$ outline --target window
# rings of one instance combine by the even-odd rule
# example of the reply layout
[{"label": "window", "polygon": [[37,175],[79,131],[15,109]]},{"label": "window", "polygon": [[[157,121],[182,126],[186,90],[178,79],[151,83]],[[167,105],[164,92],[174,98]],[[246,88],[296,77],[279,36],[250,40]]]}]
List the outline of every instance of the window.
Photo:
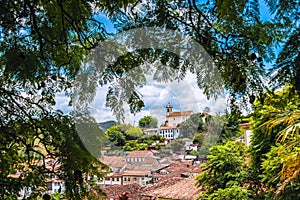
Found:
[{"label": "window", "polygon": [[115,179],[117,180],[116,181],[120,182],[119,181],[119,177]]},{"label": "window", "polygon": [[113,181],[116,179],[112,178],[112,182]]},{"label": "window", "polygon": [[137,182],[137,178],[134,178],[134,182]]},{"label": "window", "polygon": [[130,177],[124,177],[124,181],[130,181]]}]

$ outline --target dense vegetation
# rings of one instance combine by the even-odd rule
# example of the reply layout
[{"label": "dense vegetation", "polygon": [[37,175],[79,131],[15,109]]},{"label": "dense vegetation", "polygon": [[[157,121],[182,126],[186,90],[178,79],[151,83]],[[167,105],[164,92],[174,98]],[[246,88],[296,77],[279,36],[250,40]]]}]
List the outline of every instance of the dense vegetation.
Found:
[{"label": "dense vegetation", "polygon": [[145,116],[139,120],[139,127],[142,128],[157,128],[158,121],[155,117],[149,116]]},{"label": "dense vegetation", "polygon": [[152,145],[153,145],[153,147],[159,148],[159,143],[163,143],[164,142],[164,138],[162,136],[158,135],[149,135],[143,134],[142,129],[138,127],[134,127],[131,125],[127,124],[122,124],[120,125],[116,125],[111,127],[104,133],[113,144],[121,148],[126,151],[139,150],[144,150],[148,147]]},{"label": "dense vegetation", "polygon": [[[248,178],[233,170],[229,185],[213,183],[213,190],[205,195],[209,198],[228,194],[230,198],[240,190],[241,198],[252,197],[292,199],[299,198],[299,108],[298,96],[300,90],[299,43],[300,39],[299,18],[299,0],[246,1],[230,0],[197,1],[193,0],[182,1],[156,0],[149,2],[130,0],[123,1],[69,0],[26,0],[20,1],[2,0],[0,4],[0,126],[0,199],[15,199],[19,190],[24,187],[38,188],[45,185],[45,175],[55,173],[66,182],[67,189],[66,196],[75,199],[82,199],[91,194],[85,187],[85,175],[95,173],[101,176],[105,167],[87,151],[79,137],[74,124],[74,117],[81,113],[65,114],[52,108],[56,103],[55,94],[64,93],[73,98],[74,94],[70,87],[78,76],[93,71],[82,66],[89,53],[106,38],[110,37],[104,24],[96,15],[101,12],[113,22],[118,33],[134,28],[151,26],[162,30],[171,29],[190,36],[204,47],[215,63],[223,81],[222,87],[214,82],[201,80],[212,77],[209,70],[198,70],[187,61],[174,54],[163,49],[140,49],[133,52],[126,52],[111,65],[99,72],[97,81],[85,82],[81,88],[89,91],[87,96],[80,96],[79,100],[84,102],[82,106],[88,104],[95,93],[95,86],[109,84],[130,75],[130,70],[142,65],[159,61],[167,67],[158,67],[155,74],[157,79],[163,81],[181,80],[189,71],[197,75],[197,83],[208,97],[213,97],[226,89],[229,97],[231,114],[235,115],[240,113],[238,104],[254,103],[253,145],[250,149],[250,167],[254,174],[250,184]],[[144,106],[141,95],[137,92],[137,88],[145,85],[145,74],[148,70],[146,65],[136,77],[123,84],[115,84],[109,88],[107,95],[107,106],[113,110],[120,122],[124,116],[123,111],[124,102],[128,104],[132,113],[140,111]],[[44,155],[57,160],[60,166],[60,172],[45,168]],[[271,19],[266,20],[260,10],[260,5],[263,1],[265,10],[271,14]],[[23,176],[17,179],[10,177],[17,169]],[[36,190],[31,198],[36,199],[43,191]],[[245,169],[238,158],[236,167]],[[273,65],[268,69],[263,67],[268,62]],[[272,90],[281,88],[287,84],[286,88],[280,91]],[[177,77],[171,80],[167,77],[173,77],[175,70]],[[70,104],[77,102],[72,99]],[[230,143],[226,148],[232,148]],[[218,154],[218,150],[212,151]]]},{"label": "dense vegetation", "polygon": [[253,127],[253,134],[249,150],[245,149],[244,144],[229,142],[222,145],[218,145],[212,148],[208,156],[209,159],[207,164],[203,166],[206,170],[197,177],[197,183],[207,189],[200,197],[203,199],[266,199],[299,199],[300,182],[299,175],[300,171],[299,158],[299,126],[300,122],[299,113],[299,97],[297,93],[291,93],[289,85],[283,89],[275,91],[271,94],[266,94],[262,100],[254,103],[255,107],[252,116],[254,122]]}]

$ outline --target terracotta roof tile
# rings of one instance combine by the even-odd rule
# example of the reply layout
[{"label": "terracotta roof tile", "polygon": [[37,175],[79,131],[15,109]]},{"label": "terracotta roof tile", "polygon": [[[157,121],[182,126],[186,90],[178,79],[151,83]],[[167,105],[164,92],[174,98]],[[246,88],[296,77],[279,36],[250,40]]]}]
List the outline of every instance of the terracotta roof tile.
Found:
[{"label": "terracotta roof tile", "polygon": [[133,176],[145,176],[151,173],[151,171],[126,171],[122,173],[124,174],[122,175]]},{"label": "terracotta roof tile", "polygon": [[166,117],[170,117],[185,116],[190,116],[192,113],[192,111],[183,111],[181,112],[172,112],[169,114],[170,115]]},{"label": "terracotta roof tile", "polygon": [[160,182],[154,185],[146,187],[143,191],[143,195],[145,196],[152,197],[167,198],[177,200],[193,200],[199,194],[200,194],[201,190],[195,186],[195,181],[193,178],[189,178],[173,177],[175,178],[170,178]]},{"label": "terracotta roof tile", "polygon": [[116,168],[121,168],[125,166],[126,164],[125,157],[117,156],[103,156],[105,157],[101,157],[100,160],[103,163],[109,166],[109,167]]},{"label": "terracotta roof tile", "polygon": [[117,200],[119,199],[119,196],[126,192],[130,193],[128,195],[128,196],[130,200],[143,200],[142,191],[141,193],[142,187],[141,185],[134,183],[136,184],[120,185],[102,186],[101,187],[103,190],[107,195],[107,199],[110,200],[110,199]]},{"label": "terracotta roof tile", "polygon": [[151,155],[153,153],[149,151],[129,151],[126,157],[135,158],[143,158],[147,156],[147,155]]},{"label": "terracotta roof tile", "polygon": [[179,129],[179,127],[175,126],[164,126],[159,128],[160,130],[173,129]]}]

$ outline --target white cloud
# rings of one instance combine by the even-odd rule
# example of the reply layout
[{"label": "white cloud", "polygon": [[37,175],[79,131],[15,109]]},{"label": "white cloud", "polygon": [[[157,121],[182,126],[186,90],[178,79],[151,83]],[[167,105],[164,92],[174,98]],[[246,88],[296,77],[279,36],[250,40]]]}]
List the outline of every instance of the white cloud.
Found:
[{"label": "white cloud", "polygon": [[[225,96],[215,99],[208,100],[201,89],[198,87],[196,78],[194,74],[188,73],[184,81],[164,83],[158,82],[148,77],[147,84],[144,86],[138,89],[144,101],[145,105],[144,109],[140,112],[134,115],[129,112],[129,107],[126,107],[125,122],[137,125],[140,118],[146,115],[150,115],[156,117],[158,120],[158,125],[162,124],[165,119],[165,107],[169,101],[173,106],[173,110],[182,111],[187,110],[191,110],[195,113],[204,111],[205,107],[209,107],[212,114],[219,113],[224,113],[226,106],[226,98]],[[110,109],[105,106],[108,86],[105,86],[97,88],[97,92],[93,102],[91,105],[91,113],[97,122],[101,122],[109,120],[116,120]],[[58,94],[56,97],[56,103],[55,109],[59,109],[66,113],[72,111],[68,104],[69,99],[62,94]]]},{"label": "white cloud", "polygon": [[60,110],[65,113],[69,113],[72,109],[69,105],[70,98],[68,97],[63,93],[57,93],[55,97],[56,105],[55,103],[54,109],[56,110]]}]

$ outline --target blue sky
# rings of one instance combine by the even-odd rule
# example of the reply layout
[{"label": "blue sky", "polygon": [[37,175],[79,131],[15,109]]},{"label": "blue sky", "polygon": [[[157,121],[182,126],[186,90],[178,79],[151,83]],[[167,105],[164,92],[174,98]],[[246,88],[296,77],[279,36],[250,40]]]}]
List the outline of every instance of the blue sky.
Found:
[{"label": "blue sky", "polygon": [[259,3],[259,7],[261,16],[261,20],[264,21],[268,21],[272,20],[273,17],[270,12],[264,0],[260,0]]}]

